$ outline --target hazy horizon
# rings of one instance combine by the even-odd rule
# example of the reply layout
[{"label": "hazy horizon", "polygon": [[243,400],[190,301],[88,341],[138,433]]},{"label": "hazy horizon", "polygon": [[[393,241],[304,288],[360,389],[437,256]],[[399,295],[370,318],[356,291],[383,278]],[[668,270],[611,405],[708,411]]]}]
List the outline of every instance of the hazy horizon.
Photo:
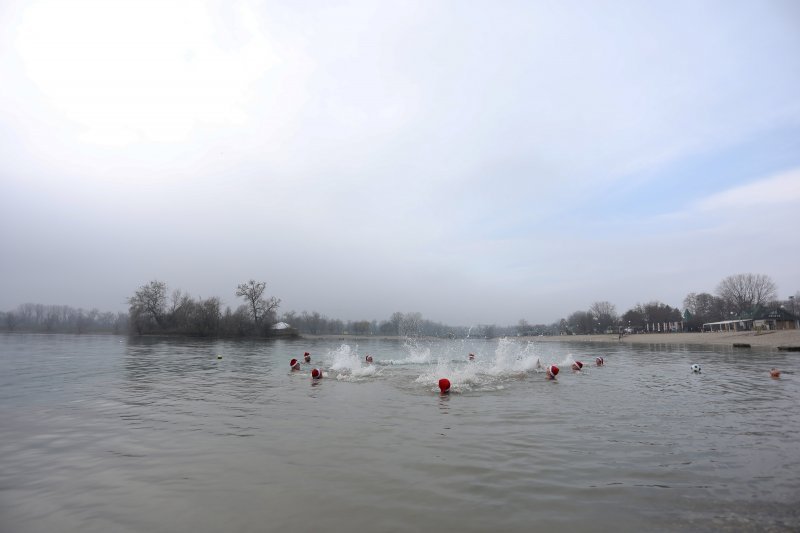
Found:
[{"label": "hazy horizon", "polygon": [[427,319],[453,325],[547,323],[606,299],[621,313],[638,303],[656,300],[679,307],[688,292],[712,292],[725,276],[749,272],[770,275],[782,300],[800,289],[800,6],[792,1],[751,2],[559,3],[368,2],[108,1],[11,0],[0,5],[0,311],[28,302],[122,311],[136,288],[156,278],[195,297],[217,296],[235,308],[235,286],[252,278],[267,281],[267,293],[283,300],[279,311],[316,311],[341,320],[386,319],[394,312],[420,312]]}]

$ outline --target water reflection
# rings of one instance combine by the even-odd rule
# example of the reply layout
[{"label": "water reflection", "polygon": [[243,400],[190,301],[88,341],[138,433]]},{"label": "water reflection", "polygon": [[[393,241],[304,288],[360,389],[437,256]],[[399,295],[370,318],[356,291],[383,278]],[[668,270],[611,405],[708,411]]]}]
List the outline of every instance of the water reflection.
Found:
[{"label": "water reflection", "polygon": [[[744,356],[730,351],[658,345],[634,347],[455,341],[407,344],[368,342],[343,348],[340,342],[292,341],[278,343],[161,339],[84,339],[57,337],[4,339],[0,346],[1,479],[7,488],[0,500],[1,531],[217,530],[233,524],[242,531],[262,530],[265,524],[281,524],[286,529],[314,531],[323,512],[328,530],[425,530],[436,524],[461,531],[553,529],[676,530],[743,529],[754,523],[777,531],[798,525],[800,415],[797,410],[799,361],[784,354],[752,350]],[[315,365],[328,370],[346,354],[373,353],[377,372],[357,374],[355,363],[318,381],[289,372],[285,361],[310,350]],[[598,354],[607,359],[605,367],[586,366],[581,373],[562,372],[555,387],[529,364],[535,359],[560,364],[575,360],[593,361]],[[450,375],[460,393],[440,396],[435,380]],[[771,380],[767,371],[775,365],[785,371],[781,380]],[[703,374],[691,374],[690,363],[701,362]],[[296,502],[313,502],[316,515]],[[474,362],[464,359],[469,351],[479,355]]]}]

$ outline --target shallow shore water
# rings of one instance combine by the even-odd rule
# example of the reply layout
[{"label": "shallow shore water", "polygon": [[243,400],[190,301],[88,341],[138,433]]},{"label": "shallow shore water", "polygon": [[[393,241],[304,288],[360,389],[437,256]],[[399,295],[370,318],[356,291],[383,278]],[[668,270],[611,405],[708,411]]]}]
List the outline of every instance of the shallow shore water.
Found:
[{"label": "shallow shore water", "polygon": [[[269,531],[607,531],[796,531],[800,526],[800,412],[800,356],[760,346],[744,351],[721,345],[543,342],[534,339],[456,340],[303,339],[267,342],[54,335],[0,334],[0,532]],[[557,381],[548,381],[538,366],[554,364],[561,368]],[[291,372],[288,361],[310,351],[312,361]],[[435,383],[443,376],[452,381],[452,393],[441,396]],[[311,367],[322,368],[324,379],[310,379]],[[580,373],[569,370],[577,359],[586,363]],[[781,368],[780,379],[769,378],[771,367]],[[605,366],[595,366],[595,357],[604,357]]]},{"label": "shallow shore water", "polygon": [[527,339],[545,342],[592,342],[634,344],[658,344],[732,346],[734,343],[749,344],[753,347],[774,348],[785,346],[793,346],[800,347],[800,330],[781,330],[758,333],[751,331],[744,331],[692,333],[649,333],[625,335],[621,337],[617,335],[578,335],[566,337],[561,336],[539,337]]}]

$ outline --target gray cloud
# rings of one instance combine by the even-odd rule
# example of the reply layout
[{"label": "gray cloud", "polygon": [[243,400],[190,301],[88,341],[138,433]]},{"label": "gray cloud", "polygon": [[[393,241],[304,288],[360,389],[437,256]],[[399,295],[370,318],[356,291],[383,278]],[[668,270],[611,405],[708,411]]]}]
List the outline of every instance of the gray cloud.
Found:
[{"label": "gray cloud", "polygon": [[[724,275],[749,270],[771,274],[783,292],[795,291],[798,237],[790,232],[769,232],[750,221],[768,219],[783,227],[797,219],[789,206],[753,205],[746,220],[723,211],[712,217],[696,209],[707,193],[693,193],[693,181],[706,180],[722,196],[784,171],[788,181],[768,184],[771,189],[795,185],[798,156],[764,152],[767,137],[795,145],[800,131],[799,64],[800,37],[792,25],[793,5],[738,3],[588,6],[584,3],[508,3],[498,6],[444,2],[284,4],[165,2],[153,17],[148,3],[11,2],[1,10],[0,75],[0,152],[2,159],[0,309],[31,301],[118,310],[135,287],[156,277],[199,296],[220,295],[233,306],[235,284],[252,277],[266,280],[286,309],[315,310],[346,319],[385,318],[394,310],[422,312],[427,317],[452,323],[550,321],[597,300],[610,300],[623,309],[639,300],[661,299],[677,306],[688,291],[711,290]],[[734,151],[750,171],[733,177],[720,169]],[[745,252],[730,243],[746,242]]]}]

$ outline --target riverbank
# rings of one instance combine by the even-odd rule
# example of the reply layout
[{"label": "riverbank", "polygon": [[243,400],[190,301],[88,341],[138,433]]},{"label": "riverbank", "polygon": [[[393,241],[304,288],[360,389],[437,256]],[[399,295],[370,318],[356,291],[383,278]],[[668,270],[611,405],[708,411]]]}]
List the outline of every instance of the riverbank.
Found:
[{"label": "riverbank", "polygon": [[[714,345],[733,346],[733,344],[748,344],[752,347],[773,348],[788,346],[800,346],[800,330],[769,331],[759,334],[751,331],[737,332],[674,333],[658,333],[625,335],[621,339],[616,335],[598,334],[594,335],[546,336],[517,337],[518,340],[537,342],[607,343],[642,344]],[[370,340],[402,340],[404,337],[380,335],[373,336],[367,335],[315,335],[303,334],[301,338],[312,339],[337,340],[347,342]]]},{"label": "riverbank", "polygon": [[658,333],[625,335],[621,339],[616,335],[589,335],[529,337],[528,339],[543,342],[567,342],[645,344],[677,344],[720,345],[733,346],[733,344],[748,344],[753,347],[764,347],[776,349],[785,346],[800,346],[800,330],[784,330],[782,331],[774,331],[757,334],[751,331],[733,332],[677,333]]}]

